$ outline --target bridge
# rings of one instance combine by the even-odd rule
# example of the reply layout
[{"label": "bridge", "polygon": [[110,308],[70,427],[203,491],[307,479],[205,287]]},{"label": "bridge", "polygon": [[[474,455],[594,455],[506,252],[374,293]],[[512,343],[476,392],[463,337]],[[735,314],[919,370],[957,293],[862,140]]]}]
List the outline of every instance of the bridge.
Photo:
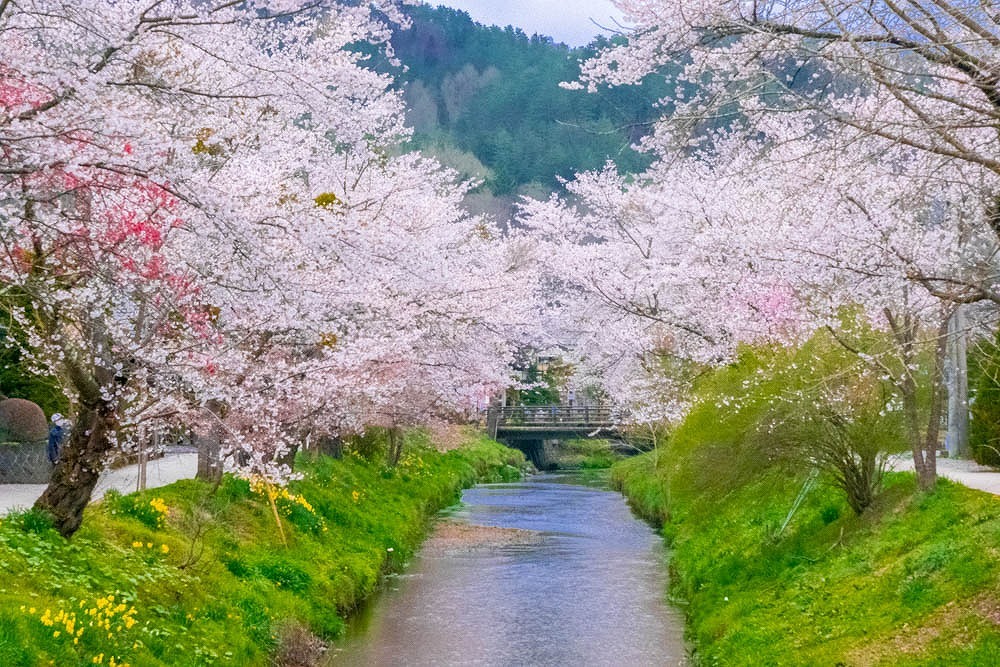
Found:
[{"label": "bridge", "polygon": [[487,431],[491,437],[508,445],[523,450],[537,467],[545,468],[543,441],[592,438],[615,439],[621,437],[619,426],[613,418],[611,409],[607,406],[537,405],[492,407],[487,412]]}]

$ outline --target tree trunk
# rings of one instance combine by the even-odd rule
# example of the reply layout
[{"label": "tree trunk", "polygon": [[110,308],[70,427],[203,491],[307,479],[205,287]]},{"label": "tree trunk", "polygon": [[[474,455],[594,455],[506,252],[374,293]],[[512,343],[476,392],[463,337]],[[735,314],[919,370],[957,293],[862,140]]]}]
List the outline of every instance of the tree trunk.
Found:
[{"label": "tree trunk", "polygon": [[935,486],[937,477],[936,468],[936,459],[943,404],[942,391],[945,359],[948,353],[948,333],[950,316],[944,316],[938,331],[938,338],[934,358],[934,365],[931,376],[930,399],[930,406],[927,426],[922,448],[923,452],[922,468],[917,468],[918,483],[921,489],[926,491],[931,489]]},{"label": "tree trunk", "polygon": [[223,471],[221,457],[221,443],[214,429],[207,434],[195,434],[194,440],[198,451],[196,478],[211,483],[216,483],[221,479]]},{"label": "tree trunk", "polygon": [[297,441],[296,444],[290,446],[288,450],[282,455],[276,459],[278,463],[286,465],[292,470],[294,470],[294,465],[296,456],[300,448],[300,444]]},{"label": "tree trunk", "polygon": [[337,436],[327,435],[321,435],[316,440],[316,449],[317,453],[339,459],[343,454],[343,442],[341,438]]},{"label": "tree trunk", "polygon": [[196,433],[194,439],[198,452],[198,460],[196,478],[215,484],[221,480],[223,472],[222,453],[222,441],[224,433],[221,421],[224,414],[224,407],[219,401],[211,400],[206,403],[205,407],[213,416],[212,424],[207,433]]},{"label": "tree trunk", "polygon": [[54,517],[56,529],[66,538],[70,537],[80,528],[84,510],[89,502],[102,470],[105,458],[112,445],[108,436],[115,426],[113,411],[103,402],[96,407],[81,406],[68,441],[63,448],[48,486],[33,508],[47,512]]},{"label": "tree trunk", "polygon": [[943,383],[944,365],[948,350],[948,325],[951,315],[950,311],[943,312],[937,332],[937,342],[935,347],[934,364],[930,377],[930,405],[926,429],[921,433],[916,382],[910,369],[915,364],[918,325],[916,319],[908,314],[900,320],[887,308],[885,314],[900,350],[903,367],[902,376],[895,382],[903,403],[906,434],[912,450],[915,470],[919,488],[925,491],[932,489],[937,482],[936,457],[942,410],[941,388]]},{"label": "tree trunk", "polygon": [[399,428],[395,426],[388,428],[388,441],[387,462],[389,466],[393,466],[397,465],[401,457],[403,440]]}]

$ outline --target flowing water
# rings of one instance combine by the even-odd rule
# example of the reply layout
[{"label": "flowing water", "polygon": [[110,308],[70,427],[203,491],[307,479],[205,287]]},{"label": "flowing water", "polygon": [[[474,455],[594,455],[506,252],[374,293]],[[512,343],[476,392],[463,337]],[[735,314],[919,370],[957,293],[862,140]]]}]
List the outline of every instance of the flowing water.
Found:
[{"label": "flowing water", "polygon": [[448,665],[529,666],[660,666],[684,664],[683,617],[665,604],[664,548],[661,539],[645,524],[633,517],[621,496],[608,490],[604,483],[579,474],[548,474],[509,484],[482,485],[464,492],[461,507],[451,512],[404,574],[390,578],[386,590],[355,619],[345,640],[329,652],[327,665],[444,666]]}]

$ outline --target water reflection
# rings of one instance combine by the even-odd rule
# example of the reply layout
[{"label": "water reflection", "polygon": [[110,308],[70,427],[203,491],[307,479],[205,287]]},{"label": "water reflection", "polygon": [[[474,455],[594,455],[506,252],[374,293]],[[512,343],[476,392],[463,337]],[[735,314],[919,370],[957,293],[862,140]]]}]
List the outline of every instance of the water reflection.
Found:
[{"label": "water reflection", "polygon": [[[478,486],[463,493],[463,505],[447,519],[460,525],[431,540],[405,574],[391,579],[387,591],[355,621],[348,639],[330,652],[328,665],[506,665],[683,665],[682,618],[662,602],[665,588],[662,542],[648,527],[631,515],[623,499],[596,482],[562,474],[537,476],[521,483]],[[532,532],[476,530],[477,525]]]}]

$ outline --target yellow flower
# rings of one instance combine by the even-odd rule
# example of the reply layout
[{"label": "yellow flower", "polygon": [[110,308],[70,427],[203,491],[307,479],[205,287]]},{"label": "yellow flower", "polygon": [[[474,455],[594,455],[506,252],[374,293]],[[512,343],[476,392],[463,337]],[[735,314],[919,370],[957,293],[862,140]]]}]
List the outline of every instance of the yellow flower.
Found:
[{"label": "yellow flower", "polygon": [[169,546],[166,544],[162,544],[161,547],[161,551],[165,554],[169,552]]},{"label": "yellow flower", "polygon": [[131,545],[135,548],[141,548],[143,545],[143,543],[139,541],[134,541]]},{"label": "yellow flower", "polygon": [[149,503],[153,508],[162,514],[167,514],[168,508],[166,504],[162,498],[153,498]]},{"label": "yellow flower", "polygon": [[355,491],[352,491],[352,496],[353,500],[355,503],[359,502],[360,498],[360,494],[357,490],[353,490]]}]

